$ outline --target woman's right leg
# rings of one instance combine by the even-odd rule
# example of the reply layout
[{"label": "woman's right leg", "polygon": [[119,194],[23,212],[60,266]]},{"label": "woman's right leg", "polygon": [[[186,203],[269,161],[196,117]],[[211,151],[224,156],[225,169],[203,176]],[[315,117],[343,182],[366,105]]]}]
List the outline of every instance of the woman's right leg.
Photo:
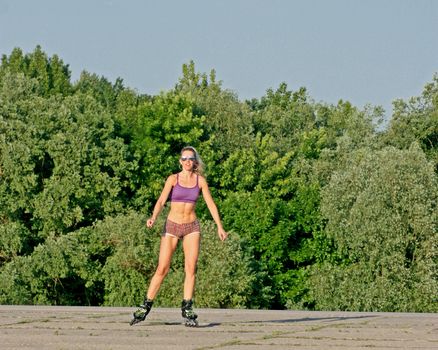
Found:
[{"label": "woman's right leg", "polygon": [[150,282],[149,287],[147,293],[147,299],[153,300],[157,294],[163,281],[169,270],[172,257],[178,243],[178,238],[174,236],[168,235],[164,235],[161,239],[158,266],[155,273]]},{"label": "woman's right leg", "polygon": [[153,304],[153,300],[158,292],[160,288],[162,282],[164,278],[167,274],[169,270],[172,256],[177,246],[178,242],[178,238],[172,236],[166,235],[161,238],[160,247],[158,266],[154,275],[151,280],[147,293],[146,298],[143,305],[140,305],[139,309],[134,312],[133,315],[134,316],[130,323],[131,326],[139,322],[144,321],[146,317],[149,313],[151,309]]}]

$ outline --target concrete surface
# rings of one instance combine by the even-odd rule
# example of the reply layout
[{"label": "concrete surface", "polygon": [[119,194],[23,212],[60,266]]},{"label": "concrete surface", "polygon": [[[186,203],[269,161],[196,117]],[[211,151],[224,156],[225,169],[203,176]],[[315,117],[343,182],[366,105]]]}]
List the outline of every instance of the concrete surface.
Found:
[{"label": "concrete surface", "polygon": [[278,349],[438,349],[438,314],[392,313],[316,312],[294,311],[244,310],[214,309],[198,309],[200,324],[198,328],[190,328],[183,326],[179,309],[154,308],[145,321],[130,327],[129,322],[134,308],[86,307],[18,306],[0,305],[0,349],[49,349],[100,349],[104,350],[147,349],[191,349],[196,350],[219,349],[223,350]]}]

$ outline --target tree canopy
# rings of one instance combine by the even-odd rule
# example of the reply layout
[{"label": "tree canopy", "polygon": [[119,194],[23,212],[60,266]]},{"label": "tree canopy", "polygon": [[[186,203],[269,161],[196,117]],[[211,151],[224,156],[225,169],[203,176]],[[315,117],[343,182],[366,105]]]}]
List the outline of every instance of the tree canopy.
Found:
[{"label": "tree canopy", "polygon": [[[179,170],[177,161],[181,147],[191,145],[198,149],[206,165],[206,176],[230,238],[222,244],[216,237],[214,224],[202,199],[197,209],[202,225],[202,245],[195,298],[199,307],[292,308],[315,310],[391,311],[438,312],[438,181],[438,79],[436,74],[417,98],[394,101],[394,112],[386,128],[379,126],[384,112],[378,105],[360,109],[341,99],[336,105],[314,101],[304,87],[292,92],[285,83],[267,90],[265,96],[241,102],[235,93],[223,88],[213,69],[209,74],[196,72],[194,61],[183,64],[181,76],[174,88],[154,96],[141,94],[125,86],[121,77],[114,82],[85,71],[73,83],[69,67],[56,55],[49,57],[38,45],[33,52],[25,54],[18,47],[2,58],[0,68],[0,302],[5,304],[134,305],[142,300],[147,282],[155,270],[159,241],[159,224],[151,230],[145,228],[145,223],[168,175]],[[175,306],[179,304],[183,267],[183,254],[178,250],[173,260],[172,269],[156,301],[158,305]]]}]

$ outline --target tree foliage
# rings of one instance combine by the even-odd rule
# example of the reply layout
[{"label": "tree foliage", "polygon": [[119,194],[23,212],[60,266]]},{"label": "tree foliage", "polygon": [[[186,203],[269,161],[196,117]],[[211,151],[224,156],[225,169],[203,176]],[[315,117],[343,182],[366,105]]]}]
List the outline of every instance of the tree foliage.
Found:
[{"label": "tree foliage", "polygon": [[321,210],[327,221],[326,232],[335,242],[342,264],[325,261],[320,265],[316,265],[309,280],[316,308],[325,309],[391,311],[437,311],[435,302],[438,295],[437,267],[438,255],[438,237],[436,232],[438,221],[436,207],[438,190],[437,179],[432,166],[416,143],[407,150],[398,150],[394,148],[386,148],[373,153],[366,149],[359,150],[352,155],[352,164],[347,168],[334,174],[329,185],[324,189]]},{"label": "tree foliage", "polygon": [[435,163],[436,171],[438,171],[438,81],[438,74],[435,74],[432,82],[426,85],[421,95],[417,97],[413,97],[408,101],[398,100],[394,101],[394,113],[389,125],[388,131],[382,137],[385,143],[401,148],[406,149],[414,142],[418,142],[428,157]]},{"label": "tree foliage", "polygon": [[[134,305],[142,300],[147,282],[155,270],[159,240],[159,226],[149,231],[144,225],[168,175],[178,171],[178,153],[183,146],[192,145],[198,149],[206,165],[206,175],[230,239],[222,244],[218,239],[206,204],[200,199],[197,212],[203,224],[202,247],[197,277],[196,298],[198,307],[290,308],[392,311],[436,311],[438,274],[437,241],[437,140],[438,92],[436,75],[418,98],[394,101],[394,113],[386,129],[378,126],[383,114],[381,107],[366,106],[362,110],[343,100],[334,105],[313,101],[304,87],[292,92],[284,82],[259,98],[243,101],[232,91],[223,88],[214,70],[207,74],[197,72],[193,61],[183,65],[182,74],[174,88],[154,96],[143,95],[125,86],[121,77],[114,82],[84,70],[76,82],[72,82],[69,67],[56,55],[50,57],[38,46],[28,55],[18,48],[1,58],[0,73],[0,303],[83,305]],[[181,297],[183,255],[179,249],[174,257],[172,268],[156,301],[158,305],[177,306]]]}]

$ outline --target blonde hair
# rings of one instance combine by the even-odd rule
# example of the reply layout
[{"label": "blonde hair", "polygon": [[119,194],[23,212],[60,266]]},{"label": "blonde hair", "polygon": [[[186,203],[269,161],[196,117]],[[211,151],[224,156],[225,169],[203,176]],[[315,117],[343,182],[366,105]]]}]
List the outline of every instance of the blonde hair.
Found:
[{"label": "blonde hair", "polygon": [[184,146],[181,151],[181,156],[184,151],[191,151],[194,153],[195,159],[193,166],[193,170],[196,174],[203,175],[204,175],[204,164],[199,154],[194,147],[190,146]]}]

